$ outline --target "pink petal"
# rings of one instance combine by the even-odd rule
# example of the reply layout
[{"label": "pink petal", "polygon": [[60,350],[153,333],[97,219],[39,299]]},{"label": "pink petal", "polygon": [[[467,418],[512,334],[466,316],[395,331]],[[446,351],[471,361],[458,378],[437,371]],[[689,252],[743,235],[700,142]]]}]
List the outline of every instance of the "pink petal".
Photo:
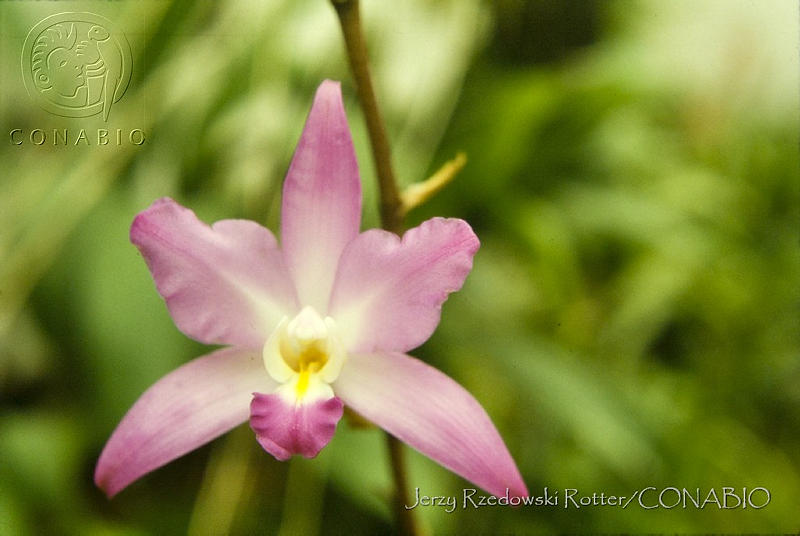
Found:
[{"label": "pink petal", "polygon": [[296,404],[289,402],[278,394],[265,395],[256,392],[250,406],[251,410],[250,424],[259,442],[265,450],[281,461],[287,460],[294,454],[300,454],[307,458],[314,458],[324,446],[328,444],[334,434],[337,424],[343,413],[343,404],[338,397],[314,401],[306,404]]},{"label": "pink petal", "polygon": [[479,241],[468,224],[460,219],[433,218],[406,232],[401,240],[394,234],[380,230],[370,230],[359,235],[343,252],[334,286],[329,313],[343,330],[344,344],[352,351],[361,352],[384,351],[407,351],[418,346],[428,339],[439,323],[441,308],[449,293],[460,289],[472,266],[472,259],[479,246]]},{"label": "pink petal", "polygon": [[270,231],[251,221],[241,220],[222,220],[210,227],[197,219],[194,212],[165,197],[155,202],[135,218],[130,233],[131,240],[140,250],[150,269],[159,292],[165,299],[176,325],[188,336],[207,344],[223,344],[260,349],[271,332],[284,315],[289,315],[297,311],[297,302],[293,286],[276,241]]},{"label": "pink petal", "polygon": [[248,352],[235,349],[222,349],[189,362],[160,379],[139,398],[117,427],[101,453],[95,472],[95,483],[111,497],[141,476],[208,442],[246,420],[252,392],[274,389],[275,384],[266,373],[261,356],[256,352]]},{"label": "pink petal", "polygon": [[326,312],[331,287],[339,257],[345,245],[357,235],[360,223],[361,207],[361,188],[355,153],[344,110],[339,83],[326,80],[319,87],[287,175],[283,189],[281,235],[286,262],[297,288],[298,297],[303,305],[310,305],[322,313]]},{"label": "pink petal", "polygon": [[397,353],[352,354],[333,387],[346,405],[398,438],[455,473],[495,495],[504,495],[507,488],[511,496],[527,496],[527,489],[513,460],[492,422],[480,404],[461,386],[443,373],[412,357]]}]

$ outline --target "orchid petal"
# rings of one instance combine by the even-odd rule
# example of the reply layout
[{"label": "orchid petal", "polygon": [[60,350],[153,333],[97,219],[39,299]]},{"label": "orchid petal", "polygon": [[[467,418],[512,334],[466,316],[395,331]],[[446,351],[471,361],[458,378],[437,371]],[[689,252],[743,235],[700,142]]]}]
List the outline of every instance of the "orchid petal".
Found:
[{"label": "orchid petal", "polygon": [[141,396],[121,421],[102,451],[95,472],[95,483],[111,497],[141,476],[199,447],[247,420],[249,403],[254,391],[268,391],[275,388],[275,382],[271,380],[264,369],[262,360],[258,353],[231,349],[223,349],[191,361],[163,377]]},{"label": "orchid petal", "polygon": [[338,260],[343,249],[358,233],[361,213],[361,187],[354,149],[345,114],[339,82],[325,81],[319,87],[284,183],[281,222],[282,244],[287,265],[295,283],[300,302],[325,314]]},{"label": "orchid petal", "polygon": [[250,425],[263,448],[279,460],[284,461],[288,459],[294,454],[300,454],[307,458],[314,458],[323,447],[327,445],[334,434],[337,424],[343,413],[343,402],[337,397],[318,399],[304,403],[296,403],[279,393],[265,394],[255,393],[250,406],[251,410]]},{"label": "orchid petal", "polygon": [[527,496],[527,489],[513,460],[492,422],[480,404],[460,385],[438,370],[412,357],[397,353],[352,354],[332,388],[347,406],[445,467],[494,495],[503,495],[507,491],[514,496]]},{"label": "orchid petal", "polygon": [[275,239],[270,231],[254,222],[243,220],[222,220],[210,227],[197,219],[194,212],[165,197],[155,202],[133,220],[130,239],[140,250],[151,271],[159,292],[165,299],[173,319],[180,330],[190,337],[207,344],[227,344],[249,348],[260,348],[282,317],[297,310],[296,294]]},{"label": "orchid petal", "polygon": [[405,352],[418,346],[428,339],[439,323],[442,305],[449,293],[460,289],[472,266],[472,258],[479,246],[479,241],[468,224],[460,219],[433,218],[406,232],[401,240],[394,234],[380,230],[369,230],[359,235],[343,252],[331,297],[330,314],[344,330],[342,336],[347,349],[357,352],[388,351]]}]

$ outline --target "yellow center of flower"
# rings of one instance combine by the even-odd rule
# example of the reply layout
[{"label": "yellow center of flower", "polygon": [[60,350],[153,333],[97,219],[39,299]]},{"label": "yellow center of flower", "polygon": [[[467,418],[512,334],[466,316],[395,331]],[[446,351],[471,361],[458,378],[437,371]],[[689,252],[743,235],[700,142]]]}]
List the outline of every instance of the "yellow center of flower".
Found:
[{"label": "yellow center of flower", "polygon": [[329,317],[322,318],[312,307],[306,306],[293,318],[284,317],[264,345],[263,356],[266,369],[272,378],[282,384],[276,391],[288,399],[298,404],[334,396],[330,385],[338,376],[346,356],[345,351],[338,334],[335,322]]}]

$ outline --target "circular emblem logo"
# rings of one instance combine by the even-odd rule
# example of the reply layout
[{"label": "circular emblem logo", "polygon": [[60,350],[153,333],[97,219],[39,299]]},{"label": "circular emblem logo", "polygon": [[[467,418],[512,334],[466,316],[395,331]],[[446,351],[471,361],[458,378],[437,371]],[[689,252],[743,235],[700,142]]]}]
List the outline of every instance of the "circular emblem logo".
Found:
[{"label": "circular emblem logo", "polygon": [[40,107],[53,114],[66,117],[87,117],[102,113],[103,121],[107,120],[112,105],[121,99],[128,86],[131,76],[132,56],[129,44],[123,33],[115,28],[113,23],[100,15],[86,12],[67,12],[48,16],[33,27],[25,39],[22,55],[22,75],[27,92]]}]

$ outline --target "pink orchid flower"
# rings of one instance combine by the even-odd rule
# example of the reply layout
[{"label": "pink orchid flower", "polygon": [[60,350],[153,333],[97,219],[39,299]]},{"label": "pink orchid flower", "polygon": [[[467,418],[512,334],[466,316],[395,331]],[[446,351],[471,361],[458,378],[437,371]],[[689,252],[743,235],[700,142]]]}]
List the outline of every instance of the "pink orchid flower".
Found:
[{"label": "pink orchid flower", "polygon": [[111,497],[145,474],[206,443],[248,420],[261,446],[280,461],[297,454],[312,458],[331,440],[345,405],[432,459],[494,495],[527,496],[527,489],[502,439],[481,405],[453,379],[405,353],[428,340],[440,320],[440,310],[449,293],[461,288],[480,243],[468,224],[460,219],[433,218],[406,232],[402,238],[377,228],[359,234],[362,188],[338,82],[324,81],[318,90],[283,187],[281,248],[269,230],[249,220],[223,220],[209,226],[198,220],[193,212],[170,199],[158,200],[135,218],[129,235],[143,256],[178,328],[191,338],[207,344],[226,345],[167,374],[144,393],[123,418],[103,450],[95,470],[95,483]]}]

